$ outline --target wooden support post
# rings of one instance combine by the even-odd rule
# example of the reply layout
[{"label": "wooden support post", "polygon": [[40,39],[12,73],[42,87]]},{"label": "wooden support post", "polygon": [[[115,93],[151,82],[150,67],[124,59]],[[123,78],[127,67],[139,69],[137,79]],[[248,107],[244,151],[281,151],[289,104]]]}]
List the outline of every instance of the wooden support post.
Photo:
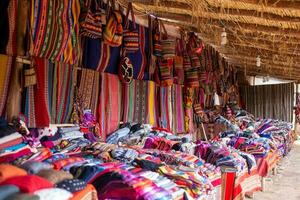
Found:
[{"label": "wooden support post", "polygon": [[[6,110],[7,114],[7,119],[10,121],[14,116],[18,116],[20,114],[21,110],[21,93],[22,89],[21,86],[20,77],[23,67],[23,63],[20,63],[16,62],[12,70],[11,79],[11,83],[9,87]],[[25,51],[23,46],[24,44],[24,38],[25,38],[27,22],[29,10],[29,1],[27,0],[19,0],[18,3],[18,7],[17,30],[17,55],[21,56],[25,56]]]}]

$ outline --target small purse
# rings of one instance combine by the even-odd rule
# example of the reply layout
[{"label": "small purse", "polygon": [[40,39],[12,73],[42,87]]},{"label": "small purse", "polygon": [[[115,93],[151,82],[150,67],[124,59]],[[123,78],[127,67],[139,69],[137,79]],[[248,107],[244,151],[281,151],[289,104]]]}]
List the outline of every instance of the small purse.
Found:
[{"label": "small purse", "polygon": [[[133,53],[139,50],[139,35],[138,31],[136,27],[135,19],[132,4],[132,2],[129,2],[128,5],[127,14],[126,14],[124,30],[123,35],[123,44],[125,49],[127,53]],[[134,28],[130,29],[130,25],[128,17],[130,12],[131,12],[133,27]]]},{"label": "small purse", "polygon": [[101,38],[102,36],[102,25],[101,18],[103,14],[97,2],[97,0],[93,1],[95,2],[95,9],[94,13],[91,9],[91,0],[87,0],[81,11],[80,18],[79,16],[80,31],[80,35],[96,39],[97,38]]},{"label": "small purse", "polygon": [[24,70],[24,87],[27,87],[32,86],[37,84],[37,78],[35,64],[34,66],[33,62],[29,68]]},{"label": "small purse", "polygon": [[165,58],[167,59],[162,58],[159,62],[160,85],[164,87],[169,86],[173,84],[173,68],[174,60],[171,58]]},{"label": "small purse", "polygon": [[112,7],[109,12],[107,23],[103,34],[104,43],[108,44],[110,46],[114,47],[118,47],[122,44],[123,36],[123,35],[122,16],[120,12],[121,11],[118,11],[114,10],[114,0],[112,0]]}]

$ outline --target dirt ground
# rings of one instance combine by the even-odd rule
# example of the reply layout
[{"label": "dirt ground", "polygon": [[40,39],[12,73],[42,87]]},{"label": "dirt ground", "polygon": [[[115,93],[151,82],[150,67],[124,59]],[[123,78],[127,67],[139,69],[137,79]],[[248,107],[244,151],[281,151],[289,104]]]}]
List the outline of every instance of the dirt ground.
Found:
[{"label": "dirt ground", "polygon": [[279,162],[278,173],[277,175],[271,175],[269,179],[267,179],[266,184],[266,188],[264,192],[258,192],[254,193],[253,200],[300,200],[300,142],[298,139],[295,143],[293,148],[289,154]]}]

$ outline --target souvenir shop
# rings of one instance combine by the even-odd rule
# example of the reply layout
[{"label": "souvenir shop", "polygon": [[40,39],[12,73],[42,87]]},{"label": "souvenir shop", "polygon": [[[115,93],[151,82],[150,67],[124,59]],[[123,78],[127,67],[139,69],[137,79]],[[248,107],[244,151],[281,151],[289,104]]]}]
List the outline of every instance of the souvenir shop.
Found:
[{"label": "souvenir shop", "polygon": [[[0,4],[3,15],[0,19],[1,32],[0,55],[0,199],[90,200],[123,199],[168,200],[172,199],[231,200],[240,200],[264,188],[264,179],[291,150],[295,135],[289,117],[285,121],[274,118],[258,118],[245,110],[242,104],[240,91],[251,96],[250,89],[240,89],[240,70],[229,62],[220,51],[201,37],[194,29],[182,24],[176,26],[165,19],[139,10],[138,4],[126,1],[76,0],[2,0]],[[251,104],[251,98],[247,98],[247,104]],[[293,88],[293,83],[286,87]]]}]

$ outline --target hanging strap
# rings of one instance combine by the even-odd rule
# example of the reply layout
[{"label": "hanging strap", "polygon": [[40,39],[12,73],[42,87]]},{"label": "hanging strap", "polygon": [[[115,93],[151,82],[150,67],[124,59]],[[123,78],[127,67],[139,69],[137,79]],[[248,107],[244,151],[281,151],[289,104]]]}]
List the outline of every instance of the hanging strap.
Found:
[{"label": "hanging strap", "polygon": [[164,38],[162,39],[168,39],[168,34],[164,25],[163,21],[160,20],[159,22],[160,26],[163,31],[163,36]]},{"label": "hanging strap", "polygon": [[133,28],[136,29],[136,25],[134,13],[133,9],[132,2],[129,2],[128,4],[127,13],[125,19],[125,27],[123,28],[128,29],[129,27],[129,13],[131,13],[132,20],[133,24]]}]

